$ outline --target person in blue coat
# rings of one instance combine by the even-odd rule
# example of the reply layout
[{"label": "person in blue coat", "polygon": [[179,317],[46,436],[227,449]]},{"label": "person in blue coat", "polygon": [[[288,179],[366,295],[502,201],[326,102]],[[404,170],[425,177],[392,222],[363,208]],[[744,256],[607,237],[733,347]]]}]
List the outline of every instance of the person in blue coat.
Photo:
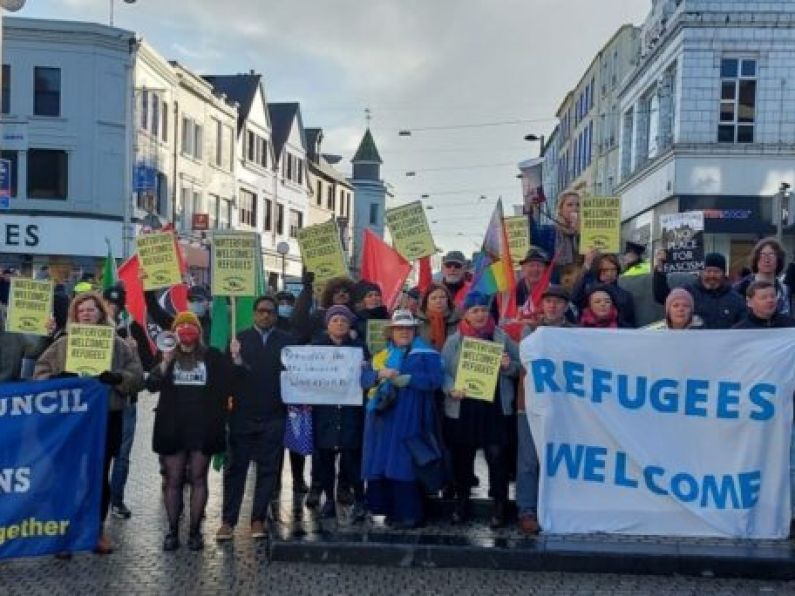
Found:
[{"label": "person in blue coat", "polygon": [[395,310],[387,329],[387,347],[373,357],[373,367],[377,374],[380,384],[370,392],[366,410],[363,455],[363,476],[367,483],[367,505],[373,514],[386,516],[386,522],[395,527],[417,527],[424,524],[423,491],[416,477],[410,453],[405,444],[406,439],[428,432],[434,432],[437,427],[435,418],[434,393],[442,387],[443,377],[440,355],[424,340],[416,335],[418,322],[408,310]]},{"label": "person in blue coat", "polygon": [[[359,405],[317,405],[312,408],[314,446],[317,453],[315,471],[326,499],[319,515],[324,518],[336,518],[335,495],[336,460],[339,454],[340,483],[352,488],[354,497],[352,516],[354,521],[362,521],[366,514],[364,502],[364,489],[361,477],[361,452],[364,414],[363,399]],[[325,313],[326,333],[313,341],[312,345],[360,348],[363,352],[363,364],[360,382],[363,389],[373,386],[376,377],[369,364],[370,355],[362,340],[358,338],[352,338],[350,332],[355,316],[347,306],[335,305],[328,308]],[[336,496],[339,497],[339,486],[337,486]]]}]

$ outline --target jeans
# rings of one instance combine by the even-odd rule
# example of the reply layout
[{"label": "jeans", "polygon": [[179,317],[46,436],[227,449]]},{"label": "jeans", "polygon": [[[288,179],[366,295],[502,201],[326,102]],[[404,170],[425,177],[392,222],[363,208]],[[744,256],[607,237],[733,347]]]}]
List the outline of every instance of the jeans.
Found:
[{"label": "jeans", "polygon": [[124,491],[128,477],[130,462],[130,456],[135,434],[137,417],[137,408],[136,404],[128,404],[123,410],[121,446],[118,454],[113,462],[110,484],[111,490],[111,503],[114,505],[121,505],[124,501]]},{"label": "jeans", "polygon": [[517,416],[518,446],[516,480],[516,499],[519,516],[537,512],[539,480],[539,462],[535,445],[531,433],[527,415],[523,412],[519,412]]}]

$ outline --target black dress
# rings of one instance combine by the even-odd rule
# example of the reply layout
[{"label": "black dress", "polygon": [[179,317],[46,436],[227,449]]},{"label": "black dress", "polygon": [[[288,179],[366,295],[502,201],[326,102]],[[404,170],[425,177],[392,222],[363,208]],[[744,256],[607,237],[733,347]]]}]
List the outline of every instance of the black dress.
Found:
[{"label": "black dress", "polygon": [[445,440],[450,447],[483,448],[489,446],[506,446],[510,444],[510,438],[515,419],[511,416],[503,414],[500,400],[498,380],[494,398],[490,403],[477,399],[465,398],[461,400],[458,418],[445,418]]},{"label": "black dress", "polygon": [[149,391],[161,391],[156,411],[153,435],[153,451],[161,455],[169,455],[185,451],[201,451],[208,456],[225,450],[226,405],[228,396],[232,395],[232,369],[224,355],[215,348],[209,348],[203,360],[190,370],[183,370],[176,361],[171,362],[164,376],[159,367],[155,368],[145,384]]}]

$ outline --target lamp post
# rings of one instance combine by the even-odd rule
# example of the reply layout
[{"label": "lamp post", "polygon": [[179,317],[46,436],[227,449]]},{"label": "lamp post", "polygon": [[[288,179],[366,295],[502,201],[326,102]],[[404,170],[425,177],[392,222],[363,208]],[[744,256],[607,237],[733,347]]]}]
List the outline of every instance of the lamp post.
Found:
[{"label": "lamp post", "polygon": [[[114,26],[114,4],[115,0],[109,0],[109,24],[111,27]],[[133,4],[138,0],[122,0],[127,4]]]},{"label": "lamp post", "polygon": [[281,289],[285,291],[286,285],[286,255],[290,252],[290,247],[288,243],[284,241],[282,241],[277,244],[276,249],[277,253],[281,255]]},{"label": "lamp post", "polygon": [[539,153],[539,157],[543,157],[545,148],[545,139],[544,135],[538,135],[531,133],[524,136],[524,140],[529,141],[539,141],[540,143]]},{"label": "lamp post", "polygon": [[789,199],[791,194],[790,190],[791,186],[788,182],[782,182],[778,192],[775,196],[773,205],[774,211],[774,217],[776,225],[776,238],[780,245],[783,243],[783,230],[785,223],[785,219],[789,221]]}]

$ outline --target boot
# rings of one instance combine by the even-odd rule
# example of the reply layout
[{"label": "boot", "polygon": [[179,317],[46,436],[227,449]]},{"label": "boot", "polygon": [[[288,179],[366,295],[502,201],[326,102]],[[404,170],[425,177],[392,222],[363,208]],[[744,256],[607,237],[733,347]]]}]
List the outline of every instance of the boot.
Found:
[{"label": "boot", "polygon": [[502,527],[505,525],[506,513],[506,504],[505,500],[495,500],[493,506],[492,514],[490,524],[491,529],[497,529]]},{"label": "boot", "polygon": [[465,496],[459,496],[455,503],[451,520],[453,524],[461,524],[467,522],[469,515],[469,495]]}]

